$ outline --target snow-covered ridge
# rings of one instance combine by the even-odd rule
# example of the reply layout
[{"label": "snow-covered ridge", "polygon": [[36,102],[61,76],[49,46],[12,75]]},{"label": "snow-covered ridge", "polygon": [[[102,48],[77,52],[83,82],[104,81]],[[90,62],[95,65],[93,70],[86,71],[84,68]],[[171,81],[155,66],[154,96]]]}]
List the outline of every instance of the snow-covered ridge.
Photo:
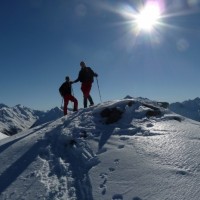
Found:
[{"label": "snow-covered ridge", "polygon": [[[12,135],[28,129],[31,127],[37,126],[57,119],[63,115],[62,110],[57,107],[45,112],[31,109],[19,104],[13,107],[8,107],[8,106],[4,104],[0,104],[0,129],[1,133],[9,135]],[[200,121],[200,98],[194,98],[196,99],[192,100],[185,101],[181,103],[176,103],[170,104],[169,108],[174,112],[197,121]],[[151,104],[157,104],[157,105],[162,102],[160,102],[152,101],[146,98],[139,97],[138,96],[137,101],[144,102]],[[123,99],[134,99],[130,96],[128,96]],[[166,102],[164,102],[166,107],[168,106]]]},{"label": "snow-covered ridge", "polygon": [[[55,121],[38,126],[19,134],[7,138],[0,141],[0,199],[5,200],[26,199],[33,200],[37,199],[82,200],[120,200],[125,199],[138,200],[171,199],[175,200],[184,199],[189,199],[198,200],[200,195],[199,187],[200,181],[200,159],[199,145],[200,131],[199,133],[200,124],[176,114],[152,101],[130,98],[126,99],[106,102],[86,109],[80,109],[77,113],[72,113]],[[84,135],[88,137],[79,137]]]},{"label": "snow-covered ridge", "polygon": [[45,111],[39,111],[31,109],[19,104],[13,107],[9,107],[4,104],[0,104],[0,131],[5,134],[8,135],[13,135],[20,132],[28,129],[35,124],[35,125],[39,125],[43,123],[50,122],[48,121],[54,120],[60,117],[62,112],[59,108],[55,108],[49,111],[43,112]]}]

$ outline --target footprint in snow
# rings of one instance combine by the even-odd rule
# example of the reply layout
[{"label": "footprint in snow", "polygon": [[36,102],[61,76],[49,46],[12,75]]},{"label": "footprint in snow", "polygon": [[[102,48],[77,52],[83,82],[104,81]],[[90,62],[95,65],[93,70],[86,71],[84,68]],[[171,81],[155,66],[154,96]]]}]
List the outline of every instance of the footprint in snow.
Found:
[{"label": "footprint in snow", "polygon": [[124,140],[129,140],[131,138],[127,137],[123,136],[124,137],[120,137],[120,140],[126,141]]},{"label": "footprint in snow", "polygon": [[180,170],[176,172],[176,174],[183,175],[187,175],[189,173],[186,171]]},{"label": "footprint in snow", "polygon": [[104,195],[105,195],[105,194],[107,190],[106,186],[107,180],[107,178],[108,174],[106,173],[102,173],[99,175],[103,180],[104,178],[103,183],[100,184],[99,187],[101,190],[101,194]]},{"label": "footprint in snow", "polygon": [[[102,196],[103,195],[105,195],[107,190],[106,184],[108,179],[108,173],[103,173],[103,172],[99,174],[100,178],[103,179],[103,182],[99,184],[99,188],[100,188]],[[114,167],[112,167],[108,168],[108,169],[110,173],[116,170]],[[115,159],[114,162],[116,165],[119,163],[119,159]],[[118,198],[120,200],[122,199],[120,197],[120,199]],[[115,200],[117,200],[117,199],[116,197]]]},{"label": "footprint in snow", "polygon": [[123,200],[123,196],[120,194],[115,194],[114,196],[113,194],[112,200]]},{"label": "footprint in snow", "polygon": [[99,176],[103,179],[108,177],[108,174],[106,173],[100,173],[100,175]]},{"label": "footprint in snow", "polygon": [[101,191],[102,195],[105,195],[106,191],[107,191],[106,186],[102,189],[102,193]]},{"label": "footprint in snow", "polygon": [[115,164],[119,164],[119,160],[121,159],[115,159],[114,162]]},{"label": "footprint in snow", "polygon": [[133,199],[131,200],[143,200],[141,198],[137,197],[133,197]]},{"label": "footprint in snow", "polygon": [[121,149],[125,147],[125,145],[120,145],[119,144],[118,149]]},{"label": "footprint in snow", "polygon": [[103,184],[102,182],[99,186],[100,188],[104,188],[106,184],[107,180],[106,178],[103,182]]},{"label": "footprint in snow", "polygon": [[200,138],[196,137],[190,139],[193,140],[200,141]]},{"label": "footprint in snow", "polygon": [[149,123],[145,126],[148,127],[153,127],[154,125],[150,123]]},{"label": "footprint in snow", "polygon": [[111,172],[115,171],[115,168],[111,167],[109,169],[110,173]]}]

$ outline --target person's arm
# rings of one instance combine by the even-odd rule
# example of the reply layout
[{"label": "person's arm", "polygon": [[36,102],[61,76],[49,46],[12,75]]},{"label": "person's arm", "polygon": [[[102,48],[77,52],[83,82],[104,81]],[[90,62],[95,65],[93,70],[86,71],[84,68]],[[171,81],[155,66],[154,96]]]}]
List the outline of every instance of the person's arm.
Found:
[{"label": "person's arm", "polygon": [[80,81],[79,76],[76,80],[71,82],[72,84]]},{"label": "person's arm", "polygon": [[96,73],[90,68],[90,69],[92,72],[94,77],[98,77],[98,74]]},{"label": "person's arm", "polygon": [[80,71],[77,79],[71,82],[73,83],[71,84],[79,82],[81,79],[81,71]]}]

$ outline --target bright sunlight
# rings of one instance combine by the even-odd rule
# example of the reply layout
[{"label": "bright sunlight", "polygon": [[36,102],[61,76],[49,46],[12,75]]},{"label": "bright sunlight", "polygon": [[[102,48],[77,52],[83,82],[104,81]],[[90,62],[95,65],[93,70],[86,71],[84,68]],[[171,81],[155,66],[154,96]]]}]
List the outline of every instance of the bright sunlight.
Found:
[{"label": "bright sunlight", "polygon": [[161,12],[160,8],[158,4],[154,2],[151,2],[147,4],[146,5],[140,12],[136,17],[136,23],[139,29],[139,30],[150,31],[158,24],[159,17],[160,19]]}]

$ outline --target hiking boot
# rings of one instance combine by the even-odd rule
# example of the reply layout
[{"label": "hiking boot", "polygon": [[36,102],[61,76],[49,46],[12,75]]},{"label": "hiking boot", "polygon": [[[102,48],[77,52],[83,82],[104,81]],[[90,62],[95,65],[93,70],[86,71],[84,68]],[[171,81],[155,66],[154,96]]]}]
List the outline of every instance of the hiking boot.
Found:
[{"label": "hiking boot", "polygon": [[87,108],[87,98],[84,97],[83,104],[84,104],[84,108]]},{"label": "hiking boot", "polygon": [[92,97],[89,95],[88,99],[90,103],[90,106],[93,106],[94,104]]}]

